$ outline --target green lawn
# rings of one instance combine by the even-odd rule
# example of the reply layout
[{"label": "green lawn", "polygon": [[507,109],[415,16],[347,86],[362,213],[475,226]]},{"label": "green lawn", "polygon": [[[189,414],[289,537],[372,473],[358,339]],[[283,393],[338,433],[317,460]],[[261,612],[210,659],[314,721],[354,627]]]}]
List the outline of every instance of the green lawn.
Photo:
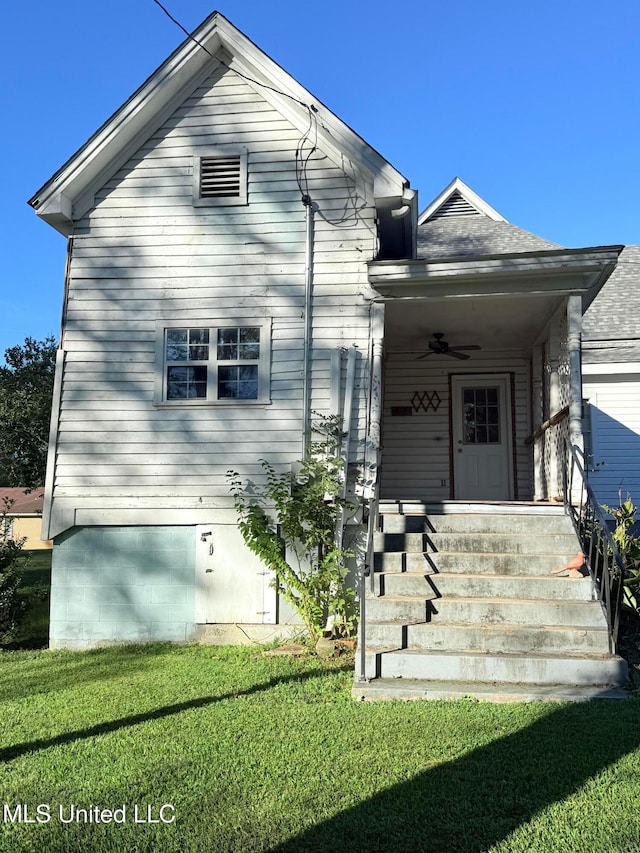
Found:
[{"label": "green lawn", "polygon": [[[260,649],[154,645],[85,652],[6,652],[0,655],[0,782],[3,800],[14,817],[17,804],[26,804],[29,818],[50,814],[49,823],[10,823],[7,814],[0,828],[0,851],[129,851],[139,853],[280,851],[287,853],[346,851],[438,851],[525,851],[587,853],[640,850],[640,701],[596,702],[575,705],[535,704],[506,706],[473,702],[364,704],[350,700],[352,662],[263,655]],[[60,823],[59,807],[67,820],[72,808],[124,809],[125,823]],[[172,805],[163,815],[174,823],[134,823],[137,804],[139,819],[158,818],[161,805]]]}]

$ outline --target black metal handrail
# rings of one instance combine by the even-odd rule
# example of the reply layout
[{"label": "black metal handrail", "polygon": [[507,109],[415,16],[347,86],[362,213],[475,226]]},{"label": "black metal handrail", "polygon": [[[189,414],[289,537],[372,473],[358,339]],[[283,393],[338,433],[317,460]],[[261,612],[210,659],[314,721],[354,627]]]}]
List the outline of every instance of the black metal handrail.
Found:
[{"label": "black metal handrail", "polygon": [[604,515],[587,480],[583,465],[574,446],[566,439],[565,444],[565,465],[563,465],[563,481],[564,503],[582,547],[585,560],[605,615],[609,633],[609,652],[613,653],[617,644],[625,567]]}]

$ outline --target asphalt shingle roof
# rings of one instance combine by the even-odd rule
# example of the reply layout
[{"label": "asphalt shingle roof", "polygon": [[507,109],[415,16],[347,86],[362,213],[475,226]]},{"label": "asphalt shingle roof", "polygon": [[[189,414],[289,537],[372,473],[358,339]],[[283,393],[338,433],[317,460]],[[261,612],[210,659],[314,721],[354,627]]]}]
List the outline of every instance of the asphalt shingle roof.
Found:
[{"label": "asphalt shingle roof", "polygon": [[427,259],[465,257],[551,250],[564,248],[559,245],[548,241],[507,222],[494,220],[482,215],[476,216],[451,216],[435,219],[419,226],[417,239],[418,249],[418,258]]},{"label": "asphalt shingle roof", "polygon": [[640,246],[626,246],[619,257],[617,266],[584,316],[583,323],[583,341],[611,340],[624,341],[637,341],[640,346]]}]

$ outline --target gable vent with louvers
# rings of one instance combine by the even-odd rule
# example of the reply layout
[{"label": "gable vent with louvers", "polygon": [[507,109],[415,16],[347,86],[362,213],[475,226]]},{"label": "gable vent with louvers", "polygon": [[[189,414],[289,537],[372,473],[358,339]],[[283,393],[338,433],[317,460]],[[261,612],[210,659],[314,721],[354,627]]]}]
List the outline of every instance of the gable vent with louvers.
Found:
[{"label": "gable vent with louvers", "polygon": [[456,191],[445,201],[430,218],[430,221],[441,218],[453,216],[474,216],[481,215],[479,211],[468,202],[460,193]]},{"label": "gable vent with louvers", "polygon": [[229,155],[227,156],[218,156],[202,157],[200,161],[200,198],[238,198],[241,194],[241,155]]}]

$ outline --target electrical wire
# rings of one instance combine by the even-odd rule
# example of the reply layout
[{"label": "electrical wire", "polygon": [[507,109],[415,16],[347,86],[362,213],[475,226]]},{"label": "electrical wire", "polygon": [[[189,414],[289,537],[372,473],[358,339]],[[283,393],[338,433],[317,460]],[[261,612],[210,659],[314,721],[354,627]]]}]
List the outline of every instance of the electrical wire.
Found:
[{"label": "electrical wire", "polygon": [[[253,78],[228,65],[216,56],[200,41],[187,30],[166,8],[159,0],[152,0],[164,13],[186,36],[203,50],[216,62],[221,66],[247,81],[263,88],[290,99],[308,111],[309,125],[302,137],[296,149],[295,157],[296,181],[304,204],[310,204],[308,176],[308,166],[310,158],[316,150],[318,133],[317,122],[317,108],[304,102],[292,95]],[[304,153],[305,146],[313,132],[314,140],[307,154]]]}]

